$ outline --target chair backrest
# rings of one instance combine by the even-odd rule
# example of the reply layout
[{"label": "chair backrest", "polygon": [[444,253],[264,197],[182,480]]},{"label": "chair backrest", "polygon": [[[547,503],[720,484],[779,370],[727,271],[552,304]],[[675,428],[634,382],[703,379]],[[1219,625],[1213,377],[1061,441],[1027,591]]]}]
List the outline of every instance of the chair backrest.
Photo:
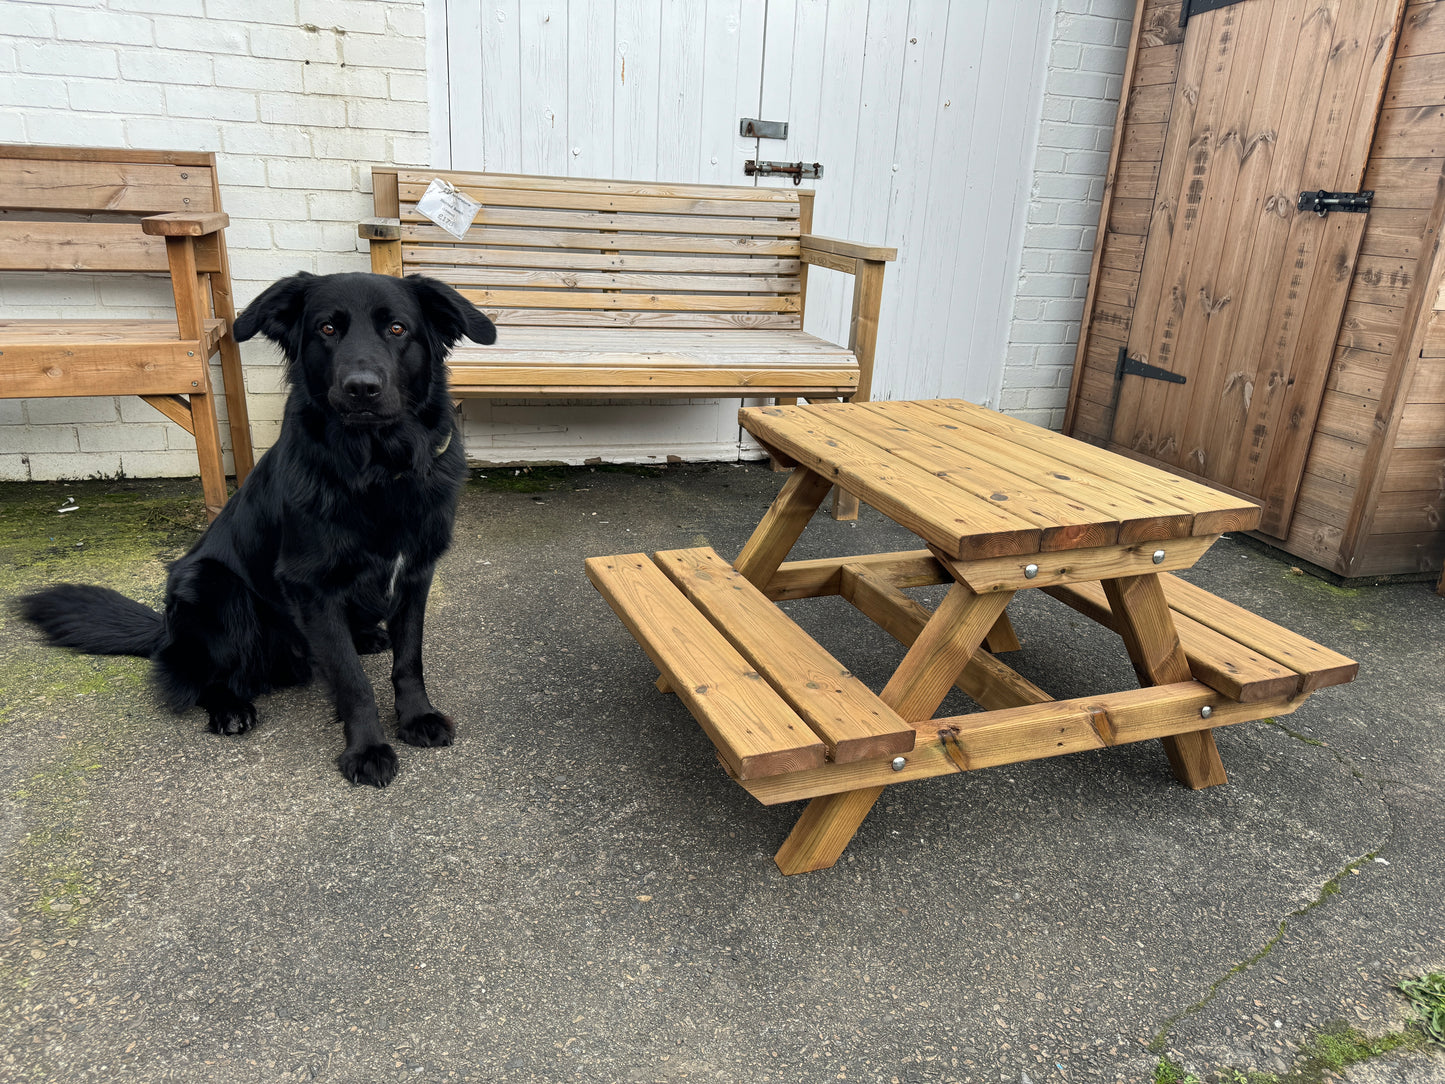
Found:
[{"label": "chair backrest", "polygon": [[[213,154],[163,151],[0,145],[0,270],[66,272],[168,272],[165,237],[144,235],[139,222],[145,216],[178,211],[209,212],[221,210]],[[198,271],[221,272],[224,264],[224,242],[219,233],[197,240]]]},{"label": "chair backrest", "polygon": [[[714,329],[800,327],[803,296],[799,238],[811,220],[811,192],[785,189],[650,183],[478,173],[377,169],[373,171],[376,214],[402,223],[394,260],[383,269],[394,274],[423,273],[453,285],[502,325],[635,326]],[[418,213],[415,206],[433,179],[439,177],[483,204],[472,226],[461,241]]]}]

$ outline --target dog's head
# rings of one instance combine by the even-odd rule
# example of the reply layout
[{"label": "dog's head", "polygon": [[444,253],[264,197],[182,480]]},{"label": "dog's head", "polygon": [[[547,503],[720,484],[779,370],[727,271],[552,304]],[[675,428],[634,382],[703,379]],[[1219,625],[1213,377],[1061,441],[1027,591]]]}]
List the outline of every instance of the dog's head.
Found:
[{"label": "dog's head", "polygon": [[421,276],[398,278],[378,274],[352,273],[318,276],[302,272],[274,283],[252,302],[236,320],[233,334],[241,342],[259,333],[280,345],[287,359],[293,386],[304,388],[311,401],[328,405],[349,427],[382,427],[400,420],[404,413],[445,390],[445,355],[464,336],[484,345],[495,343],[496,331],[491,321],[449,285]]}]

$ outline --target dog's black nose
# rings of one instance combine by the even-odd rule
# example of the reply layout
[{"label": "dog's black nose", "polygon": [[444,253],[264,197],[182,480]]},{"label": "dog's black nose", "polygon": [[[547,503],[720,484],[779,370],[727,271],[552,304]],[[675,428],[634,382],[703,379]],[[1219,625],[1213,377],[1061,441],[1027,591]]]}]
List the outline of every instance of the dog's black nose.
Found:
[{"label": "dog's black nose", "polygon": [[342,384],[342,390],[351,403],[363,407],[373,404],[380,398],[382,391],[381,380],[377,374],[365,371],[359,371],[346,376]]}]

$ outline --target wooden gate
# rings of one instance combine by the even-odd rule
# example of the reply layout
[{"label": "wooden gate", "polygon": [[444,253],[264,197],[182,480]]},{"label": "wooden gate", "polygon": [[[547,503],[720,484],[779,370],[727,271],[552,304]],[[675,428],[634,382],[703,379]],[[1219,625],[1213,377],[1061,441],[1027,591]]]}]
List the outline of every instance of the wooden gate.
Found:
[{"label": "wooden gate", "polygon": [[[1157,34],[1182,33],[1176,68],[1151,85],[1136,80],[1120,127],[1126,144],[1116,151],[1112,184],[1116,204],[1132,196],[1147,216],[1136,294],[1121,299],[1115,337],[1085,342],[1093,353],[1111,352],[1113,415],[1094,428],[1106,443],[1262,502],[1261,531],[1286,536],[1367,219],[1366,213],[1301,209],[1302,192],[1356,193],[1364,173],[1404,0],[1240,0],[1190,16],[1184,28],[1159,26]],[[1150,137],[1162,141],[1162,152],[1129,154]],[[1096,268],[1093,291],[1107,290],[1108,268]],[[1071,408],[1069,430],[1074,433],[1079,414]],[[1135,64],[1150,60],[1139,47]]]}]

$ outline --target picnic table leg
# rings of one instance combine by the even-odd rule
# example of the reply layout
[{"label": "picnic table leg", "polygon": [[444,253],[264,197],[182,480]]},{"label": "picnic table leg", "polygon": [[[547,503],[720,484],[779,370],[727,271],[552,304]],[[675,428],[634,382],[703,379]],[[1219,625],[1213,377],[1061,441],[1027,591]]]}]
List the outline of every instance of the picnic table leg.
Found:
[{"label": "picnic table leg", "polygon": [[[1181,646],[1158,575],[1152,574],[1103,581],[1103,587],[1141,685],[1161,685],[1192,680],[1189,664]],[[1227,776],[1210,729],[1161,738],[1173,775],[1192,790],[1227,783]]]},{"label": "picnic table leg", "polygon": [[765,588],[832,487],[832,482],[801,466],[793,471],[735,561],[734,568],[760,590]]},{"label": "picnic table leg", "polygon": [[[996,625],[1014,592],[1006,591],[978,595],[962,583],[955,583],[914,643],[879,697],[907,721],[930,719],[983,640]],[[785,875],[831,867],[835,864],[885,787],[877,786],[813,798],[774,859]]]}]

